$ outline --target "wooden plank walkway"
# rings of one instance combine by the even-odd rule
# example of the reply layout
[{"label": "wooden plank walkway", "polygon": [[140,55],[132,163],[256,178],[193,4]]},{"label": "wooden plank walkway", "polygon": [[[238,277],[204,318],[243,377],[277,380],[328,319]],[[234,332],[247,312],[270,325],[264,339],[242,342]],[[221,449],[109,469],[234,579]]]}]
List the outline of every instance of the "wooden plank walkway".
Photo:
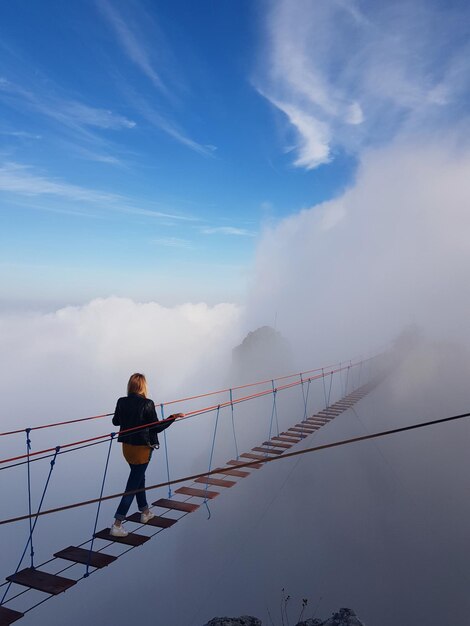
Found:
[{"label": "wooden plank walkway", "polygon": [[[368,384],[285,431],[274,436],[248,452],[240,454],[238,459],[229,460],[224,467],[218,468],[216,473],[237,478],[244,478],[249,476],[253,470],[262,468],[266,459],[281,455],[293,446],[316,432],[336,417],[350,408],[376,386],[377,382]],[[73,586],[78,581],[31,568],[26,568],[6,578],[11,583],[53,595],[61,593]],[[101,569],[113,563],[118,557],[104,553],[100,550],[91,552],[85,548],[74,546],[70,546],[55,553],[53,558],[66,560],[75,564],[89,565],[94,570]],[[110,529],[106,528],[93,535],[97,539],[134,548],[142,545],[150,540],[150,536],[130,531],[126,537],[115,537],[110,535]],[[170,498],[161,498],[153,502],[152,506],[183,513],[182,517],[197,510],[201,505]],[[140,511],[126,518],[127,522],[162,530],[170,528],[181,518],[177,519],[156,515],[144,525],[140,523]],[[191,498],[214,499],[220,492],[188,485],[184,485],[175,490],[175,494]],[[193,481],[193,485],[200,484],[229,488],[237,485],[236,481],[216,478],[212,475],[199,477]],[[23,617],[24,613],[0,605],[0,626],[8,626]],[[236,469],[246,461],[261,461],[247,468]]]}]

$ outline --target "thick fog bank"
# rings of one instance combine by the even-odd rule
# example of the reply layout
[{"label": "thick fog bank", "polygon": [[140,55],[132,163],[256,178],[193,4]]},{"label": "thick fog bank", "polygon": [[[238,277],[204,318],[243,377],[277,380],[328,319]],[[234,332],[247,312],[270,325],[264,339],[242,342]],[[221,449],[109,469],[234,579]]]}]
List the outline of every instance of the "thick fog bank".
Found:
[{"label": "thick fog bank", "polygon": [[292,343],[292,351],[306,362],[314,356],[320,360],[342,358],[378,349],[411,324],[417,325],[432,335],[469,343],[468,312],[470,308],[470,291],[468,287],[470,212],[470,153],[455,142],[437,139],[397,141],[394,145],[366,152],[361,161],[355,184],[337,199],[304,210],[285,219],[267,230],[259,247],[251,296],[248,301],[247,314],[253,327],[277,314],[278,327]]},{"label": "thick fog bank", "polygon": [[204,303],[165,307],[153,302],[140,304],[124,298],[96,299],[85,306],[62,308],[53,313],[31,313],[3,314],[0,319],[0,342],[2,349],[0,388],[2,399],[2,426],[8,428],[32,426],[50,419],[79,417],[113,410],[116,398],[124,394],[128,376],[134,371],[146,372],[152,397],[158,402],[189,394],[193,391],[218,385],[227,375],[232,347],[242,338],[240,323],[241,308],[230,303],[210,307]]},{"label": "thick fog bank", "polygon": [[[279,621],[283,587],[292,597],[292,607],[306,597],[319,615],[326,615],[340,606],[353,606],[367,625],[464,623],[469,610],[466,544],[470,517],[468,463],[469,422],[464,421],[270,463],[210,502],[211,519],[203,507],[157,537],[25,618],[24,623],[81,625],[86,621],[103,624],[111,617],[116,626],[128,624],[129,620],[154,621],[170,626],[199,626],[218,614],[256,615],[269,624],[268,610]],[[406,352],[399,368],[367,397],[300,445],[305,447],[467,411],[469,406],[470,359],[465,349],[454,344],[415,340],[413,348]],[[190,462],[207,467],[215,415],[209,415],[192,430],[172,431],[172,462],[176,474]],[[88,536],[94,511],[78,511],[42,522],[42,538],[51,551]],[[271,407],[266,401],[254,409],[236,413],[242,447],[254,446],[267,436]],[[300,420],[303,411],[300,389],[297,397],[292,394],[278,404],[281,429]],[[222,415],[215,453],[215,463],[233,454],[229,415]],[[116,452],[108,485],[110,491],[124,478],[123,461]],[[165,476],[163,450],[149,468],[152,479]],[[321,405],[322,390],[312,393],[310,411]],[[113,505],[105,505],[101,517],[103,527],[112,515]],[[57,497],[73,495],[63,487]],[[12,533],[9,543],[22,544]],[[91,476],[84,491],[94,484]],[[74,483],[73,494],[81,486]]]}]

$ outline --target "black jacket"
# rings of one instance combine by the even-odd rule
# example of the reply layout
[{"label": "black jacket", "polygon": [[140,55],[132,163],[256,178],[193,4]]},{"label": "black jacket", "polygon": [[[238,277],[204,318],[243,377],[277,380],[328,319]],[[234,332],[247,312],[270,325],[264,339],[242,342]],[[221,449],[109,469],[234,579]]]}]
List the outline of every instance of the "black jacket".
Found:
[{"label": "black jacket", "polygon": [[[137,394],[128,394],[130,395],[118,399],[114,415],[112,421],[115,426],[120,426],[120,432],[132,428],[159,421],[156,413],[155,406],[153,401]],[[174,422],[174,418],[170,418],[162,424],[156,425],[149,428],[142,428],[129,433],[119,434],[118,441],[123,443],[127,443],[133,445],[147,445],[152,446],[159,445],[157,433],[161,432]]]}]

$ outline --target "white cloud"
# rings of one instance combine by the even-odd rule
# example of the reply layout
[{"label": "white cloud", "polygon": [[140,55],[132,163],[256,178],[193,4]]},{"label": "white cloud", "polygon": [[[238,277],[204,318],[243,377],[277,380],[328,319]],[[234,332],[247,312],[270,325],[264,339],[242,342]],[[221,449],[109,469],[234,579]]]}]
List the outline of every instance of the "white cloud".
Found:
[{"label": "white cloud", "polygon": [[116,33],[119,43],[133,63],[147,76],[156,87],[166,93],[167,90],[161,78],[157,72],[150,58],[150,55],[143,42],[141,34],[131,28],[130,24],[125,22],[121,16],[108,0],[97,0],[97,4],[103,15],[112,28]]},{"label": "white cloud", "polygon": [[115,194],[95,190],[57,180],[51,179],[37,173],[30,167],[15,163],[6,163],[0,167],[0,191],[34,196],[39,195],[48,195],[57,196],[75,201],[100,202],[115,202],[119,197]]},{"label": "white cloud", "polygon": [[119,129],[126,128],[130,129],[135,127],[136,123],[121,115],[112,112],[111,110],[95,108],[78,102],[71,101],[69,102],[64,102],[60,115],[73,119],[82,124],[105,129]]},{"label": "white cloud", "polygon": [[248,309],[252,328],[273,316],[272,311],[278,311],[278,328],[294,341],[296,354],[303,354],[306,346],[317,355],[319,361],[349,354],[360,354],[384,345],[408,325],[417,324],[432,334],[470,345],[468,314],[470,310],[470,292],[468,288],[470,213],[470,150],[440,137],[434,140],[402,140],[386,148],[367,151],[363,157],[354,186],[338,198],[286,218],[265,233],[259,246]]},{"label": "white cloud", "polygon": [[205,145],[197,142],[191,138],[175,124],[161,114],[145,99],[141,96],[137,94],[130,88],[126,86],[123,90],[126,97],[142,117],[148,121],[151,125],[167,134],[173,139],[192,150],[203,156],[213,157],[217,147],[211,145]]},{"label": "white cloud", "polygon": [[351,151],[394,135],[404,125],[411,127],[425,123],[434,127],[448,115],[448,107],[468,89],[469,45],[464,43],[464,25],[469,17],[468,8],[462,6],[458,12],[448,12],[439,4],[432,2],[424,8],[418,3],[383,3],[331,0],[276,0],[272,5],[267,21],[266,45],[260,61],[255,82],[258,91],[287,116],[290,126],[295,130],[297,155],[294,164],[309,170],[329,161],[333,150],[338,147]]},{"label": "white cloud", "polygon": [[29,139],[38,140],[42,139],[42,135],[29,132],[25,131],[0,131],[0,134],[5,136],[9,136],[22,139]]},{"label": "white cloud", "polygon": [[330,151],[330,130],[327,124],[320,121],[297,106],[273,101],[279,109],[285,113],[288,118],[291,125],[295,128],[298,139],[297,151],[298,155],[294,162],[294,165],[308,169],[312,169],[331,160]]},{"label": "white cloud", "polygon": [[81,102],[54,95],[50,92],[46,94],[41,91],[34,92],[4,78],[0,78],[0,92],[13,101],[33,108],[41,114],[75,130],[82,129],[84,132],[87,127],[118,130],[135,128],[136,123],[129,119],[108,109],[97,108]]},{"label": "white cloud", "polygon": [[[11,426],[27,413],[30,425],[41,423],[50,410],[70,413],[69,407],[73,407],[73,413],[90,411],[113,410],[117,396],[123,395],[128,377],[134,371],[145,371],[149,381],[152,397],[161,401],[186,394],[191,385],[200,385],[208,390],[226,374],[230,365],[231,351],[238,340],[241,308],[231,304],[221,304],[211,307],[203,303],[166,307],[153,302],[139,303],[123,298],[96,299],[85,306],[64,308],[51,313],[20,313],[0,315],[0,343],[3,355],[10,354],[0,382],[0,392],[5,395],[4,410]],[[19,415],[16,399],[24,384],[28,380],[28,393]],[[68,400],[54,409],[51,405],[51,394]]]},{"label": "white cloud", "polygon": [[88,203],[96,209],[107,211],[113,211],[152,218],[160,218],[191,222],[199,220],[191,216],[180,215],[167,212],[157,211],[141,206],[123,195],[77,185],[59,179],[48,177],[31,166],[10,162],[0,165],[0,192],[15,194],[22,196],[39,196],[63,198],[71,202]]}]

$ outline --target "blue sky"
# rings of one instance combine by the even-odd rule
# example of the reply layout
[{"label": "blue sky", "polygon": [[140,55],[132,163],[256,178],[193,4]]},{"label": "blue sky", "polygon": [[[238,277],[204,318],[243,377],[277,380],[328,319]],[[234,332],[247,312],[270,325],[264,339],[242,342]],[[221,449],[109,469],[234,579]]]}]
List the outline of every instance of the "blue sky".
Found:
[{"label": "blue sky", "polygon": [[212,2],[121,0],[43,1],[17,0],[0,7],[0,206],[2,303],[8,306],[44,306],[83,302],[98,296],[119,295],[162,302],[243,300],[260,233],[265,226],[341,193],[354,179],[355,169],[362,150],[390,139],[403,130],[442,126],[460,116],[468,82],[463,80],[468,11],[463,3],[399,3],[279,1],[273,2]]}]

